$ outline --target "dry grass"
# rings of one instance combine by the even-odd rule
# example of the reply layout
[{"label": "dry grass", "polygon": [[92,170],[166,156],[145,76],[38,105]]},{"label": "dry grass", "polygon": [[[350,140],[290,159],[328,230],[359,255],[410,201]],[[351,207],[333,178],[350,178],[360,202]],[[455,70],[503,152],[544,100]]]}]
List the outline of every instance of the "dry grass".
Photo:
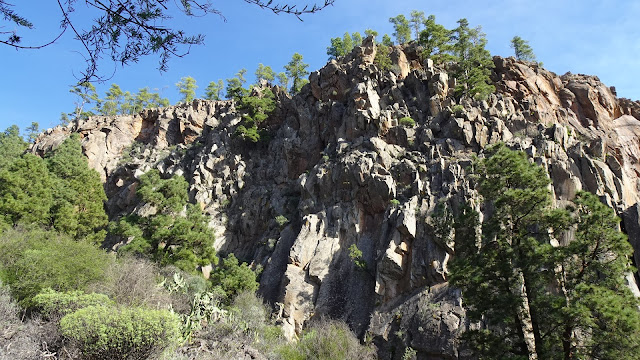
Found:
[{"label": "dry grass", "polygon": [[127,306],[146,306],[156,309],[166,309],[171,302],[171,295],[161,286],[159,286],[158,276],[159,272],[157,266],[150,261],[133,257],[125,257],[120,259],[109,267],[106,272],[106,280],[102,282],[90,286],[89,291],[105,294],[116,303]]}]

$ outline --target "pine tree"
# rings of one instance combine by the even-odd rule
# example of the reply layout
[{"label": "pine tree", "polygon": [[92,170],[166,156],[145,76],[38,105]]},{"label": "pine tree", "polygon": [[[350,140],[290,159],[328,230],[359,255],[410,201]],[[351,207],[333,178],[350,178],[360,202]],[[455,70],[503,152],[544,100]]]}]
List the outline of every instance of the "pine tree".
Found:
[{"label": "pine tree", "polygon": [[442,25],[436,23],[434,15],[430,15],[424,22],[425,29],[421,31],[418,37],[418,43],[424,47],[425,49],[422,54],[423,57],[432,59],[435,64],[442,64],[446,62],[454,60],[454,56],[450,54],[453,50],[452,42],[452,32],[448,30]]},{"label": "pine tree", "polygon": [[619,221],[612,209],[603,204],[595,195],[585,192],[579,192],[574,201],[575,206],[574,215],[576,227],[574,240],[565,247],[556,248],[556,262],[560,264],[556,275],[562,296],[563,310],[555,319],[559,325],[554,337],[558,343],[556,347],[564,359],[635,359],[640,348],[640,314],[637,309],[639,304],[625,283],[625,276],[631,272],[630,260],[633,250],[623,233],[619,231]]},{"label": "pine tree", "polygon": [[459,26],[453,30],[455,42],[453,45],[453,52],[457,61],[457,65],[453,75],[458,80],[458,84],[455,89],[458,96],[468,96],[478,99],[484,99],[490,94],[494,92],[495,88],[491,83],[490,75],[494,65],[491,55],[485,47],[487,41],[484,34],[479,27],[472,29],[466,19],[460,19],[458,22]]},{"label": "pine tree", "polygon": [[536,57],[532,49],[529,44],[529,42],[525,40],[518,36],[514,36],[511,41],[510,47],[514,49],[515,57],[519,60],[529,61],[534,62],[536,61]]},{"label": "pine tree", "polygon": [[12,125],[0,134],[0,155],[0,170],[1,170],[20,157],[25,151],[28,145],[20,135],[20,131],[17,125]]},{"label": "pine tree", "polygon": [[86,110],[86,106],[91,104],[95,104],[95,108],[100,108],[100,103],[99,98],[96,92],[95,86],[91,83],[87,82],[84,82],[74,86],[70,90],[71,93],[77,96],[75,103],[75,110],[70,114],[73,120],[83,119],[89,116],[93,115],[93,112]]},{"label": "pine tree", "polygon": [[30,143],[34,143],[38,136],[40,135],[41,131],[39,127],[39,123],[37,122],[32,122],[30,126],[26,128],[26,132],[27,132],[26,136]]},{"label": "pine tree", "polygon": [[53,204],[52,180],[46,165],[42,159],[34,155],[28,153],[19,157],[4,167],[0,169],[0,229],[19,224],[31,224],[48,225],[50,221],[50,210]]},{"label": "pine tree", "polygon": [[182,176],[175,176],[169,179],[162,179],[158,170],[152,170],[140,177],[140,183],[136,195],[145,203],[155,208],[155,214],[143,217],[132,215],[126,216],[111,224],[110,229],[111,233],[132,240],[117,251],[124,253],[131,253],[143,256],[150,256],[158,262],[164,265],[173,264],[188,272],[195,272],[197,267],[202,265],[215,264],[217,260],[213,246],[214,236],[213,232],[208,226],[208,222],[198,205],[188,204],[188,184]]},{"label": "pine tree", "polygon": [[221,94],[224,87],[224,83],[222,79],[219,79],[217,83],[213,81],[209,83],[209,84],[205,90],[205,99],[212,100],[221,100]]},{"label": "pine tree", "polygon": [[123,102],[121,106],[121,114],[127,115],[131,115],[135,114],[135,99],[134,95],[132,95],[130,91],[125,91],[123,97]]},{"label": "pine tree", "polygon": [[343,55],[345,55],[349,54],[352,50],[354,46],[354,42],[351,36],[348,32],[345,32],[343,36]]},{"label": "pine tree", "polygon": [[144,109],[151,108],[160,107],[164,107],[169,105],[169,100],[165,98],[161,98],[159,94],[155,92],[151,92],[149,88],[145,87],[140,89],[134,97],[127,92],[124,95],[125,99],[125,103],[129,104],[125,106],[123,103],[123,112],[126,108],[132,115],[138,113]]},{"label": "pine tree", "polygon": [[327,55],[329,56],[329,60],[339,58],[337,57],[344,56],[346,52],[344,46],[344,44],[342,38],[338,37],[334,38],[331,38],[330,41],[331,45],[327,48]]},{"label": "pine tree", "polygon": [[68,138],[55,150],[47,154],[46,159],[49,171],[52,177],[54,200],[51,210],[51,217],[54,228],[79,240],[84,240],[91,243],[100,244],[104,239],[106,233],[105,229],[108,223],[108,219],[104,207],[104,202],[107,200],[99,174],[88,166],[88,161],[82,152],[82,148],[78,136],[75,134]]},{"label": "pine tree", "polygon": [[265,66],[261,63],[260,63],[255,73],[256,81],[256,83],[258,83],[262,80],[264,80],[268,83],[270,84],[274,81],[275,77],[275,73],[270,66]]},{"label": "pine tree", "polygon": [[410,14],[410,25],[414,32],[416,40],[417,39],[418,39],[420,34],[421,30],[420,30],[425,21],[427,20],[423,11],[412,10]]},{"label": "pine tree", "polygon": [[121,109],[122,103],[124,99],[124,94],[122,90],[119,85],[113,83],[109,89],[106,94],[105,100],[102,104],[99,114],[112,116],[121,113]]},{"label": "pine tree", "polygon": [[[632,250],[625,237],[618,229],[618,218],[592,194],[578,193],[571,211],[551,208],[550,181],[543,168],[529,162],[524,153],[511,151],[502,144],[488,150],[488,158],[474,162],[473,176],[478,182],[478,191],[488,215],[480,223],[478,214],[468,206],[457,217],[454,227],[456,256],[451,265],[450,284],[461,288],[469,320],[481,322],[481,328],[467,331],[464,337],[479,359],[634,359],[640,346],[640,314],[637,301],[625,284],[624,277],[630,270],[629,259]],[[573,228],[575,232],[574,240],[566,246],[551,247],[552,239]]]},{"label": "pine tree", "polygon": [[298,93],[301,89],[308,81],[305,77],[309,74],[308,68],[308,64],[303,63],[303,56],[298,53],[294,53],[291,60],[288,64],[284,66],[288,78],[293,80],[293,85],[291,91],[293,94]]},{"label": "pine tree", "polygon": [[538,324],[538,314],[535,310],[550,275],[548,271],[542,271],[541,265],[546,261],[545,255],[550,249],[547,232],[536,231],[548,228],[547,219],[550,214],[551,197],[548,188],[549,180],[542,168],[528,162],[525,153],[514,152],[501,145],[489,150],[490,156],[475,163],[474,178],[478,178],[478,190],[486,207],[492,208],[491,215],[483,221],[481,239],[477,239],[478,215],[470,208],[456,225],[455,241],[456,259],[451,265],[451,283],[463,290],[463,298],[469,309],[468,316],[473,321],[485,320],[485,328],[467,332],[467,338],[481,359],[540,359],[538,352],[541,341]]},{"label": "pine tree", "polygon": [[288,87],[289,79],[286,73],[285,72],[281,72],[276,75],[278,82],[279,86],[285,89],[289,88]]},{"label": "pine tree", "polygon": [[360,46],[362,45],[363,38],[359,32],[355,32],[351,34],[351,36],[353,43],[353,47]]},{"label": "pine tree", "polygon": [[409,22],[404,15],[399,15],[388,20],[393,24],[394,28],[394,32],[393,34],[398,44],[403,44],[408,43],[411,39],[411,28]]},{"label": "pine tree", "polygon": [[245,76],[247,70],[243,68],[239,70],[234,78],[227,79],[226,98],[229,99],[234,99],[239,100],[243,96],[244,96],[247,91],[243,87],[246,81]]},{"label": "pine tree", "polygon": [[392,40],[390,36],[388,34],[384,34],[382,40],[382,45],[386,45],[384,46],[390,47],[394,45]]},{"label": "pine tree", "polygon": [[366,37],[372,36],[374,38],[374,42],[378,35],[378,32],[374,30],[370,29],[366,29],[364,32]]},{"label": "pine tree", "polygon": [[191,103],[195,99],[197,86],[196,81],[192,76],[188,76],[186,77],[182,77],[180,82],[176,83],[178,90],[182,95],[181,102],[186,103]]},{"label": "pine tree", "polygon": [[345,32],[342,38],[337,37],[331,39],[331,45],[327,49],[327,55],[329,55],[329,59],[335,59],[342,56],[348,55],[352,51],[355,46],[360,46],[362,43],[362,37],[358,31],[352,34]]}]

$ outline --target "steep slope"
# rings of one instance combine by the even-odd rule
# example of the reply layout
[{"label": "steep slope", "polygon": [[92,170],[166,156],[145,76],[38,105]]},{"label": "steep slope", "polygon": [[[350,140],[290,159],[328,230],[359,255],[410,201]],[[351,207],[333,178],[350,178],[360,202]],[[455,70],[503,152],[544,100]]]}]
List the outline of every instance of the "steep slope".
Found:
[{"label": "steep slope", "polygon": [[[271,139],[254,144],[233,135],[242,117],[232,101],[215,102],[199,100],[179,106],[147,110],[133,117],[95,117],[67,128],[54,128],[40,137],[31,151],[41,154],[56,146],[71,133],[81,133],[85,153],[105,182],[108,213],[112,219],[131,212],[145,212],[135,195],[137,177],[154,167],[164,175],[183,174],[190,183],[190,198],[202,206],[217,234],[216,248],[263,267],[260,293],[275,306],[287,336],[294,337],[312,316],[329,316],[346,320],[359,335],[373,338],[384,358],[400,359],[405,345],[415,348],[422,359],[462,359],[456,336],[468,326],[458,290],[447,287],[447,263],[455,251],[452,243],[440,243],[434,236],[431,215],[438,203],[447,203],[454,211],[477,196],[465,172],[472,159],[492,143],[505,142],[512,148],[525,150],[533,160],[547,169],[553,183],[552,192],[559,207],[583,188],[594,193],[619,213],[640,264],[640,163],[640,102],[616,98],[615,90],[602,84],[596,77],[568,74],[559,76],[529,63],[495,56],[494,82],[498,90],[485,101],[455,100],[452,90],[456,83],[444,69],[435,68],[429,60],[420,62],[416,46],[396,47],[391,55],[394,65],[392,72],[381,72],[373,63],[377,48],[370,39],[347,56],[309,75],[310,84],[293,98],[274,87],[278,110],[264,123]],[[362,253],[363,266],[356,266],[348,251],[354,243]],[[401,126],[400,118],[411,117],[417,126]],[[283,215],[288,221],[282,225],[275,219]],[[114,248],[121,244],[120,239],[111,239]]]}]

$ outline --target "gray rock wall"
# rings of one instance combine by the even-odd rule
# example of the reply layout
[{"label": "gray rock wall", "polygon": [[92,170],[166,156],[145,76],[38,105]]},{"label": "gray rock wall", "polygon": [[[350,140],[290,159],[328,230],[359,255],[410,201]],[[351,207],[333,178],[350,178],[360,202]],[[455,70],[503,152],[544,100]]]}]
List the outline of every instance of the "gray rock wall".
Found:
[{"label": "gray rock wall", "polygon": [[[400,359],[406,345],[417,350],[419,359],[464,359],[456,338],[468,325],[459,292],[447,287],[447,262],[454,256],[455,244],[436,240],[431,215],[439,202],[447,203],[454,211],[467,202],[474,204],[475,190],[464,169],[489,145],[500,141],[527,152],[533,161],[548,169],[557,206],[563,206],[582,188],[594,193],[623,216],[623,226],[636,250],[636,263],[640,263],[640,226],[638,204],[640,145],[640,103],[614,97],[616,93],[594,77],[567,74],[560,77],[531,63],[496,57],[493,77],[498,91],[485,101],[454,100],[452,92],[455,82],[445,71],[418,59],[419,49],[397,47],[393,52],[394,72],[380,72],[372,62],[377,51],[371,43],[309,75],[310,83],[294,98],[274,88],[279,107],[266,124],[271,140],[251,145],[232,135],[241,118],[232,102],[195,101],[188,105],[148,110],[134,117],[94,118],[68,128],[55,128],[41,137],[32,150],[40,154],[56,146],[71,132],[80,133],[91,165],[102,174],[109,199],[107,207],[112,219],[126,213],[145,211],[135,195],[137,177],[155,167],[165,176],[180,174],[189,180],[191,200],[200,204],[217,232],[216,247],[221,253],[232,253],[263,268],[260,292],[276,309],[286,335],[294,338],[312,316],[329,316],[347,321],[360,336],[373,338],[383,359]],[[363,252],[364,268],[357,267],[349,256],[349,247],[355,244]],[[398,124],[402,117],[412,117],[417,126],[409,128]],[[281,226],[274,218],[285,216],[288,222]],[[118,247],[118,238],[109,245]]]}]

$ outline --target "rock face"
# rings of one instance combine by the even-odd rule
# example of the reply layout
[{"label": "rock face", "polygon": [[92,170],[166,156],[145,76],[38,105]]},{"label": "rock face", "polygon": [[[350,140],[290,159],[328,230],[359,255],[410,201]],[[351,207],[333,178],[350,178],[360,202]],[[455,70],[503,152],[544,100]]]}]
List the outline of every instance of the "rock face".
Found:
[{"label": "rock face", "polygon": [[[72,132],[79,133],[91,166],[102,174],[108,197],[107,209],[112,219],[127,213],[144,211],[135,194],[138,176],[155,167],[166,177],[181,174],[190,182],[190,199],[202,206],[217,234],[216,249],[263,267],[260,292],[279,312],[285,334],[293,339],[313,316],[329,316],[345,320],[358,335],[373,337],[382,359],[400,359],[406,345],[416,349],[419,359],[455,359],[467,357],[458,347],[457,335],[469,326],[458,290],[447,287],[447,263],[454,254],[454,244],[440,242],[434,237],[431,216],[438,203],[447,203],[454,211],[477,196],[465,173],[474,155],[482,155],[484,147],[499,141],[527,152],[532,160],[548,169],[557,206],[562,206],[583,188],[596,194],[623,217],[623,226],[636,250],[636,263],[640,263],[640,164],[640,103],[615,97],[615,91],[603,85],[596,77],[568,74],[559,76],[529,63],[496,57],[493,78],[498,91],[485,101],[456,100],[452,97],[453,79],[428,61],[421,63],[416,49],[397,47],[391,52],[396,72],[380,72],[373,62],[376,50],[372,41],[310,75],[310,82],[293,98],[274,87],[278,108],[266,123],[271,139],[252,145],[233,135],[241,117],[231,101],[216,102],[197,100],[187,105],[147,110],[133,117],[95,117],[70,127],[48,130],[31,149],[36,153],[48,152]],[[362,252],[363,266],[356,266],[348,253],[353,244]],[[398,119],[412,117],[416,127],[401,126]],[[283,226],[274,219],[280,215],[288,220]]]}]

